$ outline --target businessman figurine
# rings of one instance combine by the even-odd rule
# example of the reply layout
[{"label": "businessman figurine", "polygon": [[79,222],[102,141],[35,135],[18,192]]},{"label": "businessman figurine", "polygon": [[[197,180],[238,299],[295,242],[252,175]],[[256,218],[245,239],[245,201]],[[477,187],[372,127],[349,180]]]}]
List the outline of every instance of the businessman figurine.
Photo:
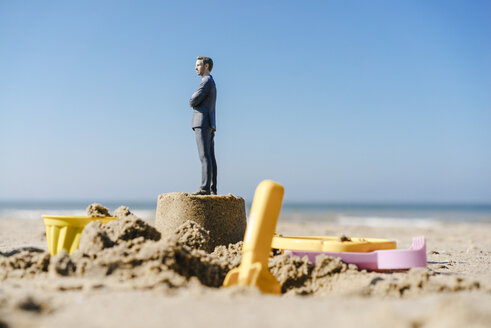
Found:
[{"label": "businessman figurine", "polygon": [[200,188],[192,195],[217,195],[217,167],[214,150],[214,136],[216,128],[215,117],[216,91],[215,83],[210,73],[213,67],[213,62],[211,58],[199,56],[196,62],[195,69],[198,75],[202,76],[202,80],[196,92],[192,96],[189,103],[193,110],[192,128],[195,133],[198,151],[202,168],[202,179]]}]

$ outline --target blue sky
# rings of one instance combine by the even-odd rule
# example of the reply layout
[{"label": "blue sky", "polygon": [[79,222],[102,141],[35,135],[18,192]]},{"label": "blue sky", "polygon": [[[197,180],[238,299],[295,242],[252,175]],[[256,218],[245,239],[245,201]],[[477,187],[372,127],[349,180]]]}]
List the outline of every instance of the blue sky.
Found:
[{"label": "blue sky", "polygon": [[192,112],[187,101],[201,80],[194,73],[195,56],[204,55],[214,58],[213,74],[218,88],[216,145],[220,193],[231,193],[251,199],[256,185],[266,177],[285,184],[287,201],[365,202],[491,202],[491,2],[485,1],[128,1],[0,1],[0,200],[153,200],[162,192],[197,190],[200,179],[200,166],[193,132],[190,127]]}]

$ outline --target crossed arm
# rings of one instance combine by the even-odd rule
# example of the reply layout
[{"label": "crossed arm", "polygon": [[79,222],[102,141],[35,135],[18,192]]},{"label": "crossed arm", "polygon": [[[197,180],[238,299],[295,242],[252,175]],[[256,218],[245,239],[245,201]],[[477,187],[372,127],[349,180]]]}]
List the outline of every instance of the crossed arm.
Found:
[{"label": "crossed arm", "polygon": [[205,99],[209,92],[211,87],[211,83],[209,79],[204,79],[200,84],[197,91],[193,93],[192,97],[189,101],[190,106],[194,108],[199,106],[204,99]]}]

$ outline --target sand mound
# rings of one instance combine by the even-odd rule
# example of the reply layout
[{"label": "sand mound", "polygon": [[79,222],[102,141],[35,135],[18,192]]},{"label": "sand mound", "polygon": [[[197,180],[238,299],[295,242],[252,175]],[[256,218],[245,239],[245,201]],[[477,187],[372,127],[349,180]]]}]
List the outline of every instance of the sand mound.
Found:
[{"label": "sand mound", "polygon": [[103,207],[101,204],[95,203],[91,203],[86,209],[87,216],[96,217],[110,217],[111,215],[107,208]]},{"label": "sand mound", "polygon": [[[191,277],[196,277],[204,286],[217,287],[221,285],[226,274],[232,267],[226,257],[233,252],[237,253],[233,246],[229,252],[225,247],[221,252],[209,254],[201,249],[205,246],[209,238],[209,233],[193,221],[186,222],[176,230],[175,237],[163,239],[158,231],[146,222],[131,214],[104,225],[96,221],[86,226],[82,235],[79,249],[71,255],[76,269],[72,272],[73,276],[108,278],[125,284],[132,287],[149,288],[161,284],[171,288],[186,286]],[[69,269],[62,272],[70,272]]]},{"label": "sand mound", "polygon": [[0,253],[0,279],[13,278],[11,277],[19,278],[23,278],[47,272],[50,260],[49,253],[45,252],[44,250],[31,247],[26,247],[6,253]]},{"label": "sand mound", "polygon": [[282,286],[282,293],[292,290],[295,294],[306,295],[313,294],[323,287],[332,275],[346,272],[348,270],[357,272],[356,266],[351,265],[347,265],[338,258],[328,257],[324,255],[320,255],[318,261],[318,265],[314,267],[306,258],[292,257],[286,254],[270,258],[269,264],[270,270],[276,277]]},{"label": "sand mound", "polygon": [[129,208],[125,206],[120,206],[115,210],[114,215],[116,217],[121,217],[128,216],[132,215],[132,214]]},{"label": "sand mound", "polygon": [[178,228],[175,232],[175,236],[178,242],[187,246],[191,248],[202,249],[207,249],[210,237],[209,235],[209,231],[203,229],[200,225],[193,221],[188,220]]},{"label": "sand mound", "polygon": [[395,296],[413,296],[421,294],[440,292],[454,292],[468,290],[479,289],[481,284],[477,281],[468,280],[455,276],[440,276],[427,269],[422,270],[412,269],[406,273],[393,276],[377,277],[370,282],[369,286],[365,291],[365,295],[371,295],[384,296],[388,295]]}]

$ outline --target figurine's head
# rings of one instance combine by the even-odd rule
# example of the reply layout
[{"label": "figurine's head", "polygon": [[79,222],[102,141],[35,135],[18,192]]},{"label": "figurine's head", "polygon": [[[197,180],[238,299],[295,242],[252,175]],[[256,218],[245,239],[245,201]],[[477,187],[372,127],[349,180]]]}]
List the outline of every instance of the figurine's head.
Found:
[{"label": "figurine's head", "polygon": [[211,58],[202,56],[198,56],[196,62],[196,64],[195,69],[198,75],[203,76],[204,76],[210,73],[213,67],[213,62]]}]

